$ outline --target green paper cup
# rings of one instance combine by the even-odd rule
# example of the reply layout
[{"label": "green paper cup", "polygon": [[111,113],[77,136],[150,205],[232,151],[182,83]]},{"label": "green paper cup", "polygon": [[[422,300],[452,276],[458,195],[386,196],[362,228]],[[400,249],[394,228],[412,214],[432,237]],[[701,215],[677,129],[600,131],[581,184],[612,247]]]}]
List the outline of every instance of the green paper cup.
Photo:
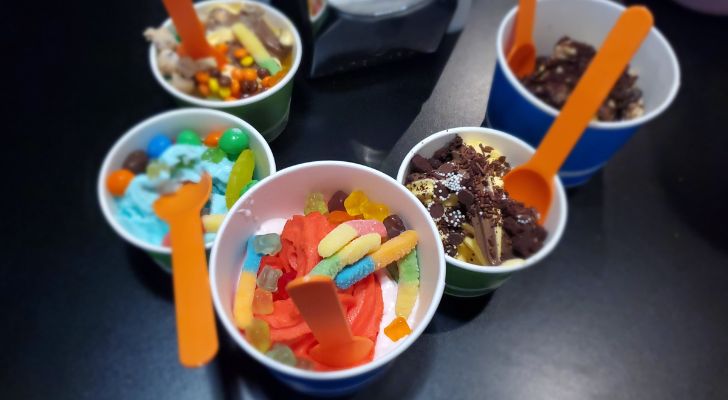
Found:
[{"label": "green paper cup", "polygon": [[[237,127],[248,133],[250,149],[255,153],[255,178],[261,180],[276,172],[274,157],[267,142],[255,128],[246,122],[232,115],[216,110],[188,108],[166,112],[149,118],[133,127],[118,139],[105,158],[100,171],[97,184],[97,193],[102,213],[111,227],[128,243],[146,252],[164,271],[171,272],[171,249],[165,246],[150,243],[136,237],[118,221],[116,203],[106,187],[106,179],[113,171],[120,169],[127,155],[135,150],[145,149],[151,138],[159,134],[168,135],[172,140],[182,130],[191,129],[202,134],[216,130]],[[213,242],[209,242],[205,244],[208,254]]]},{"label": "green paper cup", "polygon": [[[150,65],[155,78],[164,89],[173,96],[180,106],[190,106],[217,109],[234,115],[248,122],[256,128],[269,143],[278,137],[288,123],[290,104],[293,86],[293,79],[301,63],[302,51],[302,44],[300,36],[292,22],[281,12],[268,5],[258,2],[235,0],[214,0],[195,3],[195,9],[202,10],[220,3],[236,4],[251,4],[264,9],[270,22],[290,31],[294,37],[293,54],[293,60],[291,68],[281,81],[266,91],[257,95],[233,101],[220,101],[203,99],[182,92],[172,86],[159,70],[157,63],[157,53],[154,45],[150,45],[149,56]],[[169,18],[162,26],[172,29],[172,23]]]},{"label": "green paper cup", "polygon": [[[541,249],[519,265],[505,266],[484,266],[472,264],[459,260],[446,254],[446,278],[445,293],[458,297],[473,297],[485,295],[499,287],[514,273],[529,268],[543,259],[556,247],[563,233],[566,224],[567,210],[567,199],[562,184],[558,178],[554,176],[554,199],[544,227],[547,231],[548,235]],[[416,153],[428,158],[453,139],[456,134],[461,136],[466,141],[478,141],[495,148],[505,157],[512,167],[520,165],[529,160],[534,152],[533,148],[522,140],[508,134],[493,129],[477,127],[461,127],[435,133],[415,145],[405,157],[398,171],[397,180],[404,185],[405,180],[410,171],[410,161]]]}]

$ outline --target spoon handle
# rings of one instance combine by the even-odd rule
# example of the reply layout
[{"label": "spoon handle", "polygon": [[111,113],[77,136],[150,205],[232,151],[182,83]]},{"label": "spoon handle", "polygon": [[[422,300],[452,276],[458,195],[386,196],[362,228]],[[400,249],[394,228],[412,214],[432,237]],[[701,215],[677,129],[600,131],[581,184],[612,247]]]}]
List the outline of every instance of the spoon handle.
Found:
[{"label": "spoon handle", "polygon": [[334,284],[331,278],[327,276],[306,276],[294,280],[289,283],[286,289],[318,342],[325,347],[333,347],[350,343],[354,340],[353,336],[337,294]]},{"label": "spoon handle", "polygon": [[205,37],[204,27],[198,17],[191,0],[163,0],[163,3],[175,26],[177,32],[180,36],[186,52],[193,58],[197,59],[212,55],[210,46]]},{"label": "spoon handle", "polygon": [[631,6],[622,13],[595,56],[542,141],[536,153],[529,163],[530,167],[537,170],[544,176],[554,176],[557,172],[608,95],[629,62],[653,26],[653,17],[647,8],[640,6]]},{"label": "spoon handle", "polygon": [[191,210],[176,215],[168,221],[170,226],[170,239],[172,246],[172,266],[180,363],[187,367],[197,367],[205,364],[214,357],[218,350],[218,342],[207,269],[207,265],[203,235],[198,211]]},{"label": "spoon handle", "polygon": [[513,42],[511,49],[533,42],[533,35],[535,15],[536,5],[536,0],[520,0],[516,16]]}]

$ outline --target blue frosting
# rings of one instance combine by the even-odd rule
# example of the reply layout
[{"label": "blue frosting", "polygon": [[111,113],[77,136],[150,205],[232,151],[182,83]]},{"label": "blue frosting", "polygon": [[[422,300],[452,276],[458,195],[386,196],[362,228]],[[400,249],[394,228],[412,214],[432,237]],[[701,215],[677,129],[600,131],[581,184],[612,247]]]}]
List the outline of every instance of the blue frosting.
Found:
[{"label": "blue frosting", "polygon": [[[151,179],[145,174],[139,174],[133,178],[122,197],[115,199],[117,210],[117,216],[122,226],[134,236],[146,242],[153,244],[160,244],[169,230],[167,224],[156,216],[153,210],[153,205],[162,193],[175,191],[184,181],[199,182],[204,171],[211,175],[213,182],[212,193],[208,205],[211,214],[225,214],[228,210],[226,206],[224,195],[233,162],[225,158],[218,163],[200,159],[207,148],[203,146],[182,144],[173,144],[164,151],[158,160],[171,167],[174,172],[164,171],[155,179]],[[209,233],[204,235],[206,243],[214,240],[215,233]],[[174,168],[175,164],[181,167]]]},{"label": "blue frosting", "polygon": [[366,277],[375,270],[375,263],[371,257],[367,256],[348,266],[341,270],[336,276],[334,280],[337,287],[341,289],[347,289],[353,285]]}]

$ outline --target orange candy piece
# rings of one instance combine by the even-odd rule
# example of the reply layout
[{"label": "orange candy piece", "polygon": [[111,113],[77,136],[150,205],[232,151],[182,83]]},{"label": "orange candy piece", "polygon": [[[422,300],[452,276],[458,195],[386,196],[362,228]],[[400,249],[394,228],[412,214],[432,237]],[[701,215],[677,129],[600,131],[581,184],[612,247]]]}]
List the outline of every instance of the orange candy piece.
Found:
[{"label": "orange candy piece", "polygon": [[347,221],[357,219],[357,218],[358,217],[349,215],[347,212],[338,210],[330,213],[327,217],[329,222],[337,225]]},{"label": "orange candy piece", "polygon": [[401,317],[396,317],[384,330],[385,335],[395,342],[404,337],[410,334],[412,331],[407,322],[405,318]]},{"label": "orange candy piece", "polygon": [[240,88],[241,90],[240,81],[237,79],[232,79],[231,82],[231,97],[235,97],[236,98],[240,96]]},{"label": "orange candy piece", "polygon": [[258,80],[257,79],[257,70],[253,68],[243,68],[242,71],[243,80],[250,81]]},{"label": "orange candy piece", "polygon": [[199,84],[197,87],[198,90],[203,97],[208,97],[210,94],[210,90],[208,85],[206,84]]},{"label": "orange candy piece", "polygon": [[107,188],[112,195],[118,197],[124,195],[126,189],[131,181],[135,177],[134,173],[127,169],[120,169],[111,173],[107,178],[106,182]]},{"label": "orange candy piece", "polygon": [[206,136],[204,140],[204,144],[208,147],[218,147],[219,142],[221,135],[222,137],[223,131],[221,130],[217,130],[219,131],[214,131],[210,133]]},{"label": "orange candy piece", "polygon": [[197,82],[202,84],[202,83],[206,84],[209,81],[210,77],[209,73],[203,71],[199,71],[195,73],[195,78]]},{"label": "orange candy piece", "polygon": [[247,50],[243,48],[238,48],[233,52],[233,56],[236,58],[240,59],[245,57],[249,54]]}]

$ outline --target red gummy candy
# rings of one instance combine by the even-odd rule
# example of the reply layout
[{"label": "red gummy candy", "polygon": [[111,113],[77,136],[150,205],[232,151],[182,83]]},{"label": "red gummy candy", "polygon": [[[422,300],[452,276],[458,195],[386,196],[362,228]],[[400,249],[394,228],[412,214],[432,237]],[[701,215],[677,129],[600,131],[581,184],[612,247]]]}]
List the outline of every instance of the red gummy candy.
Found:
[{"label": "red gummy candy", "polygon": [[163,237],[162,242],[162,246],[168,247],[172,247],[171,246],[170,234],[168,233]]}]

